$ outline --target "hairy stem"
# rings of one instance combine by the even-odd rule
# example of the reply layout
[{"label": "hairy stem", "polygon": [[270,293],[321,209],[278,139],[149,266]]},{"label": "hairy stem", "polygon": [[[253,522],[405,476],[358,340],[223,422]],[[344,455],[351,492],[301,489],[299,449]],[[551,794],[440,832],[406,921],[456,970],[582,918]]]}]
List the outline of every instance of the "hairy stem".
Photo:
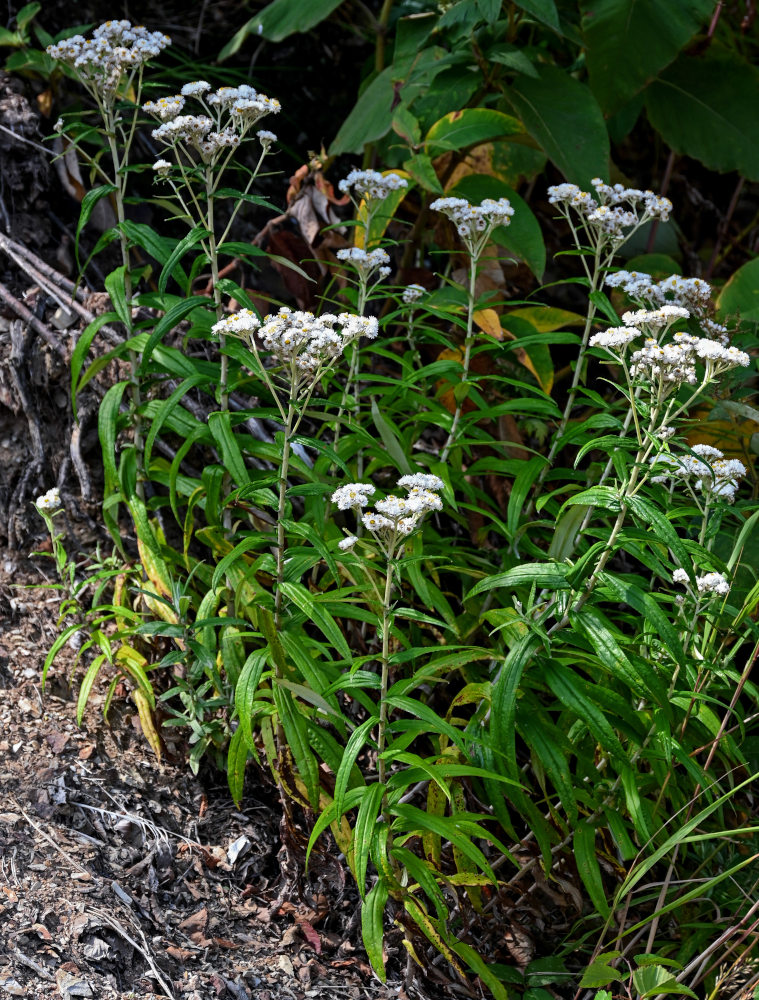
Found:
[{"label": "hairy stem", "polygon": [[[462,386],[466,384],[468,377],[471,360],[472,349],[474,340],[474,316],[476,297],[476,281],[479,256],[472,255],[470,264],[468,294],[467,323],[462,376],[459,385]],[[462,415],[464,399],[456,403],[453,421],[446,441],[440,455],[441,462],[445,462],[455,442],[459,423]]]}]

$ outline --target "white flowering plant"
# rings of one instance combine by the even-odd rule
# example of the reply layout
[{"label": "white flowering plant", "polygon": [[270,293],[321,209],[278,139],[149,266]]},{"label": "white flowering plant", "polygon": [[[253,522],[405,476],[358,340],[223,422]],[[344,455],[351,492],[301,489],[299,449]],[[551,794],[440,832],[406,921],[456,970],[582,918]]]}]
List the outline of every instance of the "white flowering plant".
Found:
[{"label": "white flowering plant", "polygon": [[[82,334],[73,357],[73,386],[82,393],[108,360],[129,357],[129,378],[108,389],[98,413],[105,472],[104,518],[131,576],[111,604],[113,662],[128,664],[143,727],[157,751],[164,737],[153,710],[159,702],[171,726],[188,732],[188,762],[197,770],[205,753],[224,764],[235,802],[245,795],[246,769],[269,774],[278,791],[292,851],[298,827],[309,826],[308,860],[329,849],[345,859],[360,893],[362,937],[375,972],[386,978],[388,913],[399,927],[412,961],[431,963],[503,1000],[518,969],[493,937],[549,883],[564,887],[586,941],[572,967],[606,953],[612,981],[645,932],[646,950],[687,967],[708,945],[696,934],[676,947],[660,917],[724,903],[725,879],[741,879],[747,862],[727,842],[712,856],[707,845],[745,809],[750,759],[735,734],[751,724],[757,598],[748,545],[759,518],[752,461],[697,418],[710,396],[753,392],[756,344],[715,312],[711,286],[701,279],[616,270],[620,255],[643,226],[665,225],[675,209],[662,195],[594,178],[587,190],[562,182],[547,191],[554,224],[571,247],[552,281],[523,301],[506,301],[527,206],[518,196],[446,187],[442,166],[433,194],[401,171],[351,170],[338,186],[353,209],[336,262],[353,286],[312,311],[276,301],[270,310],[219,266],[225,252],[249,262],[265,251],[230,239],[248,205],[266,207],[255,186],[277,139],[259,123],[281,108],[249,83],[217,88],[202,78],[143,102],[142,59],[156,54],[139,31],[120,23],[50,52],[76,70],[108,129],[123,264],[105,280],[114,308]],[[189,231],[174,241],[126,217],[127,155],[141,126],[157,154],[148,176],[158,205]],[[124,344],[87,365],[87,352],[102,325],[116,320],[124,327]],[[132,258],[138,243],[162,266],[154,288]],[[248,171],[245,188],[230,194],[221,179],[240,165]],[[574,299],[553,299],[566,260]],[[695,866],[705,873],[696,895],[679,889]],[[663,874],[654,894],[641,880],[658,864]],[[418,242],[394,241],[411,217]],[[193,281],[206,269],[209,289],[194,295]]]}]

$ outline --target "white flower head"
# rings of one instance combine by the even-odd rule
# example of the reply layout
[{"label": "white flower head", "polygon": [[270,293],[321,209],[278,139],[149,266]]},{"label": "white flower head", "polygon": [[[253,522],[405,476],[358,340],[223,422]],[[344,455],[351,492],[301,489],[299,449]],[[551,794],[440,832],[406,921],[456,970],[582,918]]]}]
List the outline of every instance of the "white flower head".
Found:
[{"label": "white flower head", "polygon": [[256,131],[256,135],[263,147],[267,148],[277,141],[276,133],[263,129]]},{"label": "white flower head", "polygon": [[418,284],[409,284],[404,290],[402,294],[402,300],[404,304],[410,305],[414,304],[420,300],[426,292],[426,289],[422,286]]},{"label": "white flower head", "polygon": [[443,489],[445,484],[441,478],[433,474],[427,473],[415,473],[413,474],[405,475],[400,478],[397,485],[408,490],[420,489],[431,491],[438,491]]},{"label": "white flower head", "polygon": [[408,184],[407,180],[392,172],[388,172],[384,174],[374,170],[352,170],[338,185],[340,191],[353,197],[360,201],[380,201],[385,199],[391,192],[407,188]]},{"label": "white flower head", "polygon": [[623,353],[627,346],[634,340],[644,335],[642,331],[632,326],[624,326],[620,327],[614,327],[602,332],[595,334],[590,338],[589,345],[592,347],[601,347],[605,348],[613,353]]},{"label": "white flower head", "polygon": [[193,96],[197,97],[211,90],[211,85],[207,81],[201,80],[185,83],[181,89],[181,94],[186,97],[189,96]]},{"label": "white flower head", "polygon": [[78,34],[46,47],[47,54],[66,63],[73,69],[84,86],[106,104],[112,105],[123,78],[160,54],[162,50],[171,44],[171,39],[160,32],[151,32],[141,26],[134,26],[127,20],[109,20],[97,27],[89,39]]},{"label": "white flower head", "polygon": [[435,200],[430,207],[434,210],[442,213],[453,222],[464,243],[472,254],[478,254],[483,248],[495,227],[509,225],[514,211],[508,199],[484,199],[477,207],[465,199],[454,197],[443,197]]},{"label": "white flower head", "polygon": [[358,537],[355,535],[348,535],[338,542],[338,548],[342,551],[348,551],[353,548],[357,541],[358,541]]},{"label": "white flower head", "polygon": [[723,574],[716,572],[711,572],[696,578],[696,582],[699,593],[710,593],[725,596],[730,592],[730,584]]},{"label": "white flower head", "polygon": [[60,507],[61,503],[59,490],[54,487],[49,490],[44,494],[38,497],[35,503],[36,507],[40,510],[52,510]]},{"label": "white flower head", "polygon": [[362,508],[368,506],[370,497],[375,493],[375,488],[372,484],[350,483],[339,488],[332,494],[331,501],[336,504],[339,510],[347,510],[355,507]]},{"label": "white flower head", "polygon": [[687,572],[683,568],[679,568],[674,571],[672,576],[673,582],[683,584],[687,584],[689,581],[689,577]]},{"label": "white flower head", "polygon": [[164,178],[168,175],[171,169],[172,165],[170,162],[164,159],[159,159],[151,166],[157,177]]}]

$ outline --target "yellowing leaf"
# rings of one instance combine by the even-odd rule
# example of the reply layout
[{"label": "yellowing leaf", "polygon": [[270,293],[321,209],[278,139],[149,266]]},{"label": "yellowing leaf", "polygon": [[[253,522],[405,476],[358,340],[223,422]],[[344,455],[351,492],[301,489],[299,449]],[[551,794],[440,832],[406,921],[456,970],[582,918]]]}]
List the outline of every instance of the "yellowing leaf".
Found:
[{"label": "yellowing leaf", "polygon": [[369,233],[366,232],[367,212],[366,201],[361,201],[357,215],[357,220],[359,224],[354,230],[354,245],[359,249],[371,248],[381,239],[390,221],[405,197],[414,181],[410,174],[404,170],[397,169],[392,171],[387,171],[383,173],[393,173],[409,181],[408,187],[392,191],[388,195],[381,203],[381,211],[375,213],[372,219]]},{"label": "yellowing leaf", "polygon": [[507,315],[526,320],[540,332],[552,332],[567,327],[584,325],[585,317],[577,313],[561,309],[541,306],[512,309]]},{"label": "yellowing leaf", "polygon": [[473,315],[473,319],[476,325],[484,332],[495,339],[499,340],[503,340],[503,331],[498,313],[494,309],[489,308],[481,310],[475,311]]},{"label": "yellowing leaf", "polygon": [[131,692],[131,696],[137,708],[142,731],[147,741],[153,750],[159,761],[161,758],[161,747],[160,738],[154,724],[152,712],[148,701],[144,693],[140,689],[136,689]]}]

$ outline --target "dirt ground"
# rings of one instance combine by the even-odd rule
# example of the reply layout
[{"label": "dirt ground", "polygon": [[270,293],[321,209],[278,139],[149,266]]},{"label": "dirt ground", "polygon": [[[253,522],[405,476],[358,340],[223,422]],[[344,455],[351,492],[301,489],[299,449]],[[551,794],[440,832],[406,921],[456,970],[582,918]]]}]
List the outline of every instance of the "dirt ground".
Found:
[{"label": "dirt ground", "polygon": [[106,1000],[167,997],[186,1000],[305,1000],[373,1000],[406,994],[374,980],[359,947],[357,898],[330,872],[303,885],[303,894],[283,899],[275,811],[249,787],[239,811],[230,800],[222,775],[193,777],[186,767],[158,762],[133,723],[128,701],[114,706],[113,727],[104,725],[95,697],[80,730],[75,724],[75,705],[65,677],[74,655],[69,649],[52,670],[44,697],[39,686],[45,653],[56,636],[57,598],[50,590],[21,588],[41,580],[40,566],[6,555],[0,566],[0,997],[51,998],[91,997]]}]

